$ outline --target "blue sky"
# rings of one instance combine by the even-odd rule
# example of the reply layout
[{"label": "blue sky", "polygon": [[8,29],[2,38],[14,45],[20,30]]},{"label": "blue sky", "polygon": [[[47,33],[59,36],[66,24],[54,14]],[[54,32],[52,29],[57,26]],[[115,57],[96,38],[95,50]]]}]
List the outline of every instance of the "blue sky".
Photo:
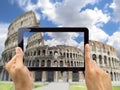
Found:
[{"label": "blue sky", "polygon": [[[79,48],[82,50],[83,50],[84,42],[83,44],[84,40],[84,32],[66,32],[68,33],[64,32],[42,32],[42,33],[44,40],[44,44],[50,46],[50,47],[53,46],[60,45],[71,46]],[[24,51],[27,44],[28,38],[35,33],[33,32],[25,32],[24,35]],[[39,34],[38,32],[37,34]]]},{"label": "blue sky", "polygon": [[30,10],[33,10],[36,14],[38,21],[43,27],[60,27],[64,26],[73,27],[86,27],[89,29],[90,33],[90,39],[93,40],[100,41],[113,46],[119,51],[120,51],[120,10],[119,8],[120,0],[2,0],[0,4],[0,44],[1,42],[0,48],[1,50],[0,51],[3,51],[4,47],[4,42],[6,38],[7,29],[9,25],[15,18],[24,13]]}]

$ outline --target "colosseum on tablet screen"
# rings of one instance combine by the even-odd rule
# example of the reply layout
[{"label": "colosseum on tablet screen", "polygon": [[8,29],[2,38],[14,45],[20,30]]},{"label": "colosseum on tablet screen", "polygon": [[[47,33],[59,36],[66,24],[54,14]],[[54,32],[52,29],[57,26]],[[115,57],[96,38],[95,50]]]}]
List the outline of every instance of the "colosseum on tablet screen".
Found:
[{"label": "colosseum on tablet screen", "polygon": [[[76,47],[67,45],[59,45],[59,41],[58,44],[56,46],[52,46],[46,45],[46,43],[43,37],[43,34],[41,33],[36,33],[32,35],[31,35],[27,41],[28,41],[26,44],[25,61],[25,65],[30,66],[51,66],[53,65],[61,67],[64,66],[73,66],[78,67],[82,65],[83,65],[83,53],[81,49],[81,48]],[[91,40],[89,41],[90,47],[90,52],[91,58],[97,62],[98,66],[99,66],[108,73],[110,74],[112,82],[113,81],[120,81],[120,58],[118,57],[117,50],[113,47],[109,45],[105,44],[101,42]],[[36,27],[41,27],[41,26],[37,21],[36,17],[33,11],[30,11],[22,15],[17,18],[9,25],[8,30],[7,38],[4,45],[5,45],[4,51],[2,53],[2,62],[8,62],[15,54],[15,47],[17,47],[18,43],[17,44],[18,36],[18,29],[22,27],[33,27],[38,26]],[[84,81],[84,73],[81,71],[74,72],[72,71],[38,71],[40,72],[35,71],[34,75],[35,79],[35,81],[46,82],[56,81],[71,82],[79,82]],[[5,81],[10,81],[11,79],[9,75],[5,70],[5,69],[1,67],[0,70],[0,80]],[[35,56],[38,56],[36,59]],[[50,43],[48,42],[47,42],[48,44]],[[54,57],[54,61],[53,59]]]}]

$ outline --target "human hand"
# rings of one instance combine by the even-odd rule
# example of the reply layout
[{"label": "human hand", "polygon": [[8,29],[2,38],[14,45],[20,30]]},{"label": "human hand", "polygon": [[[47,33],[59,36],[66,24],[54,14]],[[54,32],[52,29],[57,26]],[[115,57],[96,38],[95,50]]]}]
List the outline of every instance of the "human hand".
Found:
[{"label": "human hand", "polygon": [[112,90],[112,87],[110,75],[97,66],[96,62],[93,60],[91,60],[90,55],[89,46],[87,43],[85,46],[85,75],[86,85],[88,90]]},{"label": "human hand", "polygon": [[23,52],[21,48],[17,47],[16,50],[16,54],[5,66],[6,69],[11,76],[12,79],[15,85],[15,90],[32,90],[33,83],[33,79],[32,72],[31,74],[25,65],[24,67],[23,60],[23,56],[24,56]]}]

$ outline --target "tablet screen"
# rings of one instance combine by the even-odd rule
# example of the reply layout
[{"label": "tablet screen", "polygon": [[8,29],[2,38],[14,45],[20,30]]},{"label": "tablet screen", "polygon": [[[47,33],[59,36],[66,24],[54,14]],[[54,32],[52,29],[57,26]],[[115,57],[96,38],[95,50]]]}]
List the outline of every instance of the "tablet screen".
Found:
[{"label": "tablet screen", "polygon": [[[85,67],[84,56],[84,47],[85,43],[88,43],[88,39],[86,39],[88,33],[86,33],[87,29],[85,28],[25,28],[27,29],[22,29],[20,30],[18,39],[19,41],[19,46],[23,46],[22,47],[22,48],[24,51],[24,63],[30,70],[35,71],[47,71],[45,70],[54,71],[74,71],[78,70],[83,71]],[[22,45],[21,45],[21,41],[22,41]]]}]

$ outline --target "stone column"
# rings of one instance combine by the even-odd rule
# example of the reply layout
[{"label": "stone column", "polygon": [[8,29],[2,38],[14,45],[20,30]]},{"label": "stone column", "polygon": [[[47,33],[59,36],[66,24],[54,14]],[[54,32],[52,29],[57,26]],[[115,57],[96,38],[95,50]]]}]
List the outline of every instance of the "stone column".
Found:
[{"label": "stone column", "polygon": [[59,81],[62,81],[62,72],[61,71],[57,72],[59,73],[59,78],[58,76]]},{"label": "stone column", "polygon": [[100,66],[100,62],[99,61],[98,55],[96,55],[97,59],[96,60],[97,65]]},{"label": "stone column", "polygon": [[72,82],[72,71],[69,71],[68,74],[68,82]]},{"label": "stone column", "polygon": [[46,80],[46,71],[42,71],[42,82],[45,82]]},{"label": "stone column", "polygon": [[114,72],[112,76],[113,80],[114,81],[115,81],[115,77]]},{"label": "stone column", "polygon": [[58,71],[54,71],[54,82],[57,82],[58,80]]},{"label": "stone column", "polygon": [[3,73],[3,68],[0,75],[0,81],[2,81]]}]

